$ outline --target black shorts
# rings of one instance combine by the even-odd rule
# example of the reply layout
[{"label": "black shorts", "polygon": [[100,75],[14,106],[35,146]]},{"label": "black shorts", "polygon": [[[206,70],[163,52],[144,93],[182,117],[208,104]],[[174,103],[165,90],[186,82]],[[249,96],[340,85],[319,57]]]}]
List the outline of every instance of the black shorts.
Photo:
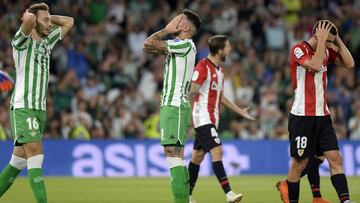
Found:
[{"label": "black shorts", "polygon": [[195,128],[196,135],[195,138],[193,149],[198,150],[202,149],[206,152],[208,152],[213,148],[217,146],[221,145],[221,142],[217,132],[216,127],[212,124],[206,124],[208,125],[204,125],[197,128]]},{"label": "black shorts", "polygon": [[290,152],[292,157],[298,160],[302,160],[310,157],[315,155],[319,156],[323,155],[323,152],[333,150],[339,150],[337,138],[334,130],[332,125],[332,121],[330,116],[298,116],[291,114],[289,116],[288,128],[289,132]]}]

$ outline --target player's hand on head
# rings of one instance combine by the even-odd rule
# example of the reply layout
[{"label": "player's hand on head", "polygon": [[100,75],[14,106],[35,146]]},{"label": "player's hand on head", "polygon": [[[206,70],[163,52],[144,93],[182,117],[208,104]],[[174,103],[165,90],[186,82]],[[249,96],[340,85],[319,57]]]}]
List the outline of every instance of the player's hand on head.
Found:
[{"label": "player's hand on head", "polygon": [[6,73],[0,70],[0,92],[6,92],[10,91],[13,87],[13,81],[11,77]]},{"label": "player's hand on head", "polygon": [[331,27],[332,27],[332,24],[331,23],[327,23],[327,21],[323,20],[321,22],[320,20],[318,27],[316,29],[316,34],[315,34],[318,40],[321,41],[325,42],[327,39],[329,35]]},{"label": "player's hand on head", "polygon": [[181,15],[176,16],[174,19],[169,22],[165,28],[168,33],[175,33],[180,31],[186,29],[186,28],[187,27],[182,24],[181,23],[182,20],[184,20],[185,16],[184,14],[179,14]]}]

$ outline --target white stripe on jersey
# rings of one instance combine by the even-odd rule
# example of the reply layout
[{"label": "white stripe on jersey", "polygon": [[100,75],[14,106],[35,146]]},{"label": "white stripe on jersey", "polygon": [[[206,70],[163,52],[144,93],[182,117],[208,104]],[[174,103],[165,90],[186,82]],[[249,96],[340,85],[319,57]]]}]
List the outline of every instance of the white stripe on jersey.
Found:
[{"label": "white stripe on jersey", "polygon": [[324,114],[324,100],[323,79],[322,81],[323,76],[323,72],[317,72],[314,77],[315,88],[316,96],[316,115],[321,116],[325,115]]},{"label": "white stripe on jersey", "polygon": [[295,67],[297,68],[296,72],[297,80],[297,89],[295,89],[295,99],[292,108],[291,113],[295,115],[303,115],[303,114],[305,111],[305,85],[306,69],[299,65],[299,66]]},{"label": "white stripe on jersey", "polygon": [[211,72],[207,65],[207,76],[199,91],[199,100],[196,102],[194,102],[193,109],[193,117],[194,127],[197,128],[197,127],[212,123],[210,117],[208,110],[208,97],[210,89],[211,76]]}]

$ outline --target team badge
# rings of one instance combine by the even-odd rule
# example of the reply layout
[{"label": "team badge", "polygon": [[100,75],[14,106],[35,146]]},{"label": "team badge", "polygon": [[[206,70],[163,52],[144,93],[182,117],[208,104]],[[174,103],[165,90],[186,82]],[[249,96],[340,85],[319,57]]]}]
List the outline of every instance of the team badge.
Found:
[{"label": "team badge", "polygon": [[304,55],[303,51],[298,47],[297,46],[294,50],[294,52],[295,56],[299,59],[300,58]]},{"label": "team badge", "polygon": [[304,154],[304,149],[298,149],[298,151],[297,152],[300,157]]}]

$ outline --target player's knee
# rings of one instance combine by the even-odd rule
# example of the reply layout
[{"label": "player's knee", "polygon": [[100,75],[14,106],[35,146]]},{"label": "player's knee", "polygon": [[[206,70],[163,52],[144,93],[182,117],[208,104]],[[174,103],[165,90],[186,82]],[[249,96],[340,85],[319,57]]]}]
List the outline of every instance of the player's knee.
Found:
[{"label": "player's knee", "polygon": [[42,168],[42,167],[44,156],[43,154],[38,154],[40,155],[36,155],[29,158],[28,159],[27,161],[28,169],[38,168]]},{"label": "player's knee", "polygon": [[222,150],[221,146],[217,146],[210,150],[212,159],[212,161],[218,161],[222,160]]},{"label": "player's knee", "polygon": [[339,154],[341,153],[332,153],[331,155],[327,157],[327,159],[329,163],[330,166],[333,167],[340,167],[342,166],[342,162],[343,160],[341,155]]},{"label": "player's knee", "polygon": [[292,168],[296,171],[301,174],[304,169],[306,168],[308,161],[308,159],[300,160],[293,159],[292,164]]},{"label": "player's knee", "polygon": [[21,170],[25,168],[27,164],[27,160],[23,158],[19,157],[15,155],[12,155],[10,162],[10,165],[20,170]]},{"label": "player's knee", "polygon": [[42,147],[42,146],[41,142],[33,142],[31,143],[27,143],[23,145],[27,158],[28,157],[37,156],[35,155],[43,154]]},{"label": "player's knee", "polygon": [[192,161],[193,163],[198,165],[203,161],[205,154],[206,153],[202,150],[193,150],[192,155]]}]

